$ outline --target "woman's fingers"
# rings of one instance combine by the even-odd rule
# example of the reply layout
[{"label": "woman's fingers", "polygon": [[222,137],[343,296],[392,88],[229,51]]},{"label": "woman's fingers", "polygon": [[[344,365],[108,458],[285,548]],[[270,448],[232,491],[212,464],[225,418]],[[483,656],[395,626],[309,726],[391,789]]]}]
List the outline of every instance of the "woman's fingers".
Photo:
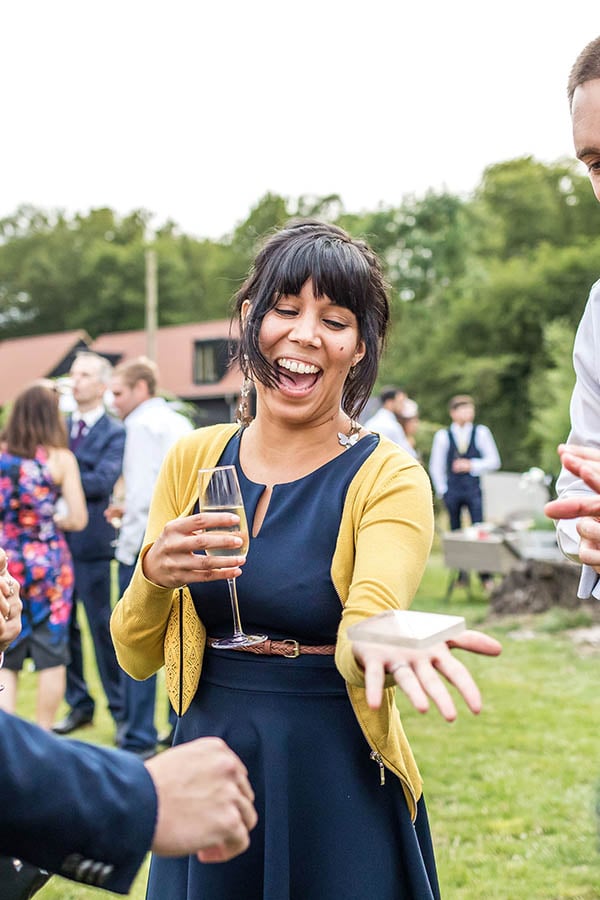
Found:
[{"label": "woman's fingers", "polygon": [[365,689],[367,704],[372,708],[378,708],[381,704],[385,678],[385,671],[382,660],[376,657],[364,654]]},{"label": "woman's fingers", "polygon": [[[446,651],[434,659],[432,664],[443,677],[458,690],[470,711],[474,714],[478,714],[482,707],[482,698],[478,687],[466,666],[459,660],[454,657],[447,648]],[[451,720],[449,716],[445,715],[446,719]],[[444,713],[438,703],[439,710]]]},{"label": "woman's fingers", "polygon": [[244,542],[238,530],[232,530],[241,522],[238,516],[228,513],[204,513],[173,520],[166,524],[158,538],[144,557],[143,570],[146,577],[155,584],[165,587],[177,587],[184,583],[229,579],[239,577],[246,556],[240,552]]},{"label": "woman's fingers", "polygon": [[475,630],[467,629],[457,637],[452,639],[447,642],[447,646],[451,648],[461,649],[487,656],[498,656],[502,651],[502,646],[500,642],[485,633]]},{"label": "woman's fingers", "polygon": [[411,703],[419,712],[424,713],[429,709],[428,692],[422,682],[421,677],[417,670],[412,667],[410,663],[402,662],[394,665],[389,669],[397,685],[405,694]]},{"label": "woman's fingers", "polygon": [[421,712],[427,712],[431,699],[446,721],[453,721],[457,714],[454,702],[443,679],[454,686],[463,698],[468,708],[475,714],[479,713],[482,707],[481,693],[466,666],[450,652],[450,647],[489,656],[498,656],[503,648],[498,641],[486,634],[475,630],[467,630],[454,639],[425,650],[405,650],[395,647],[358,642],[354,644],[354,652],[365,671],[365,686],[367,702],[371,708],[379,708],[382,699],[386,674],[392,674],[396,683],[416,709]]}]

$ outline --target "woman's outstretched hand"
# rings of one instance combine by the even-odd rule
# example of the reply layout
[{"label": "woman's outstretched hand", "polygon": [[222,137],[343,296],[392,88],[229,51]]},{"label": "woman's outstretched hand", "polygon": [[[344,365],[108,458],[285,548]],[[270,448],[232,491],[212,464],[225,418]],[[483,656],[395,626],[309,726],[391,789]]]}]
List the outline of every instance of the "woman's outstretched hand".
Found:
[{"label": "woman's outstretched hand", "polygon": [[417,710],[424,713],[429,709],[429,698],[434,702],[442,716],[448,721],[453,721],[457,715],[456,707],[441,675],[459,691],[469,709],[475,714],[479,713],[482,707],[481,695],[475,682],[465,665],[451,653],[451,649],[461,649],[488,656],[498,656],[502,649],[501,644],[493,638],[479,631],[466,630],[459,637],[435,645],[425,650],[413,650],[396,646],[363,642],[353,642],[354,655],[365,671],[366,700],[371,708],[378,708],[381,704],[386,674],[392,674],[396,683]]}]

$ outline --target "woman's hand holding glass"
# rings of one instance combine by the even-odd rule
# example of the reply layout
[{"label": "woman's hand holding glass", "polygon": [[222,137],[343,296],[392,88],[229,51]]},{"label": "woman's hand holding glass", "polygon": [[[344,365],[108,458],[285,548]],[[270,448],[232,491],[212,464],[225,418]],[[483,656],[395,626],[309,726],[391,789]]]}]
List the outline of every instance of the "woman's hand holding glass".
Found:
[{"label": "woman's hand holding glass", "polygon": [[[249,533],[244,507],[243,500],[235,466],[227,465],[198,470],[199,496],[199,509],[212,516],[220,514],[227,510],[236,515],[239,522],[228,530],[239,534],[242,541],[242,552],[248,553]],[[263,643],[268,637],[264,634],[245,634],[241,623],[235,576],[227,578],[233,623],[233,633],[231,637],[211,641],[211,646],[221,649],[234,649]],[[221,527],[213,517],[210,527],[212,531],[218,533]],[[207,547],[206,554],[211,555],[220,551]]]},{"label": "woman's hand holding glass", "polygon": [[[241,552],[243,541],[239,534],[226,530],[240,523],[239,517],[230,513],[201,513],[191,516],[184,516],[168,522],[155,542],[145,556],[143,562],[144,576],[156,585],[168,588],[176,588],[188,583],[229,579],[239,576],[246,557]],[[228,551],[221,556],[205,555],[201,552],[208,549]],[[206,531],[210,528],[223,528],[223,531]],[[240,554],[231,556],[232,550]]]},{"label": "woman's hand holding glass", "polygon": [[481,695],[473,678],[464,664],[451,653],[451,649],[461,649],[488,656],[498,656],[502,648],[498,641],[479,631],[467,630],[455,638],[422,650],[412,650],[395,646],[362,641],[353,643],[353,652],[358,662],[364,669],[367,702],[371,708],[378,708],[382,701],[385,677],[392,673],[397,685],[417,710],[424,713],[429,709],[429,697],[446,721],[453,721],[457,715],[455,704],[441,676],[458,690],[471,712],[478,714],[482,707]]}]

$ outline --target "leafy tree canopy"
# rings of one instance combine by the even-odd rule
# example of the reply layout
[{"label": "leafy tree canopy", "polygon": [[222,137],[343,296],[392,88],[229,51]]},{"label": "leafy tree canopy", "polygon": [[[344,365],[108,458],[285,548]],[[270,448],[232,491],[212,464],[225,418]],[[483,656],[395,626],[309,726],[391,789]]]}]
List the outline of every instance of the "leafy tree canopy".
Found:
[{"label": "leafy tree canopy", "polygon": [[[550,165],[525,157],[489,166],[472,197],[462,198],[445,192],[406,197],[401,205],[357,213],[345,210],[339,196],[286,198],[270,193],[260,199],[242,222],[221,240],[199,240],[182,233],[172,220],[155,229],[151,240],[158,258],[159,325],[228,317],[231,298],[243,281],[261,239],[291,218],[302,216],[335,222],[368,241],[382,257],[390,287],[393,323],[380,374],[380,383],[401,382],[419,402],[424,425],[422,435],[429,435],[436,424],[447,423],[447,397],[463,390],[476,396],[479,419],[490,425],[498,441],[505,469],[523,469],[538,463],[550,470],[555,463],[555,445],[568,434],[568,399],[573,383],[571,353],[574,334],[591,284],[600,274],[600,209],[585,178],[568,159]],[[105,332],[143,328],[145,311],[144,259],[152,214],[142,208],[122,217],[106,207],[75,215],[23,206],[0,222],[0,339],[83,328],[93,337]]]}]

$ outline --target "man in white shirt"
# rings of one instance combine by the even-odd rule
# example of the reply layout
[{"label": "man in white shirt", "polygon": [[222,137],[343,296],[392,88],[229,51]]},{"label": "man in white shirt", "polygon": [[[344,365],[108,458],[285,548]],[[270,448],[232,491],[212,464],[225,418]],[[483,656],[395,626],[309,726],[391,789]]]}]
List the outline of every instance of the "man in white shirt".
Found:
[{"label": "man in white shirt", "polygon": [[[438,430],[434,436],[429,463],[429,472],[437,496],[442,498],[449,514],[451,530],[460,530],[463,509],[468,509],[472,525],[483,521],[482,495],[480,481],[481,474],[499,469],[501,464],[500,457],[493,437],[487,425],[474,424],[475,408],[473,399],[467,395],[456,395],[449,401],[449,413],[452,420],[450,427]],[[482,580],[487,581],[488,573],[480,573]],[[464,582],[467,578],[462,572],[458,580]]]},{"label": "man in white shirt", "polygon": [[[597,479],[600,439],[600,346],[598,342],[600,331],[600,280],[592,288],[576,334],[573,357],[576,380],[570,404],[571,430],[566,444],[559,447],[562,469],[557,482],[558,499],[547,505],[545,511],[548,516],[558,519],[557,536],[560,547],[569,558],[583,564],[578,594],[581,599],[600,598],[600,504]],[[596,199],[600,200],[600,37],[596,37],[580,52],[570,72],[567,88],[567,95],[571,113],[573,139],[577,158],[586,166]]]},{"label": "man in white shirt", "polygon": [[384,387],[380,394],[381,405],[375,414],[364,423],[364,427],[369,430],[380,434],[390,439],[414,456],[414,449],[408,440],[399,419],[402,414],[404,401],[408,398],[403,388],[391,387]]},{"label": "man in white shirt", "polygon": [[[126,434],[123,470],[125,496],[123,509],[113,506],[105,512],[108,520],[122,514],[122,521],[114,557],[119,561],[119,587],[121,596],[130,581],[143,540],[152,494],[159,470],[167,451],[178,439],[193,429],[188,419],[171,408],[164,398],[156,396],[158,377],[157,365],[144,357],[140,357],[116,366],[111,383],[114,407],[125,426]],[[121,747],[146,759],[155,752],[157,736],[154,720],[154,710],[156,691],[155,676],[140,683],[125,675],[126,727],[122,736]]]}]

